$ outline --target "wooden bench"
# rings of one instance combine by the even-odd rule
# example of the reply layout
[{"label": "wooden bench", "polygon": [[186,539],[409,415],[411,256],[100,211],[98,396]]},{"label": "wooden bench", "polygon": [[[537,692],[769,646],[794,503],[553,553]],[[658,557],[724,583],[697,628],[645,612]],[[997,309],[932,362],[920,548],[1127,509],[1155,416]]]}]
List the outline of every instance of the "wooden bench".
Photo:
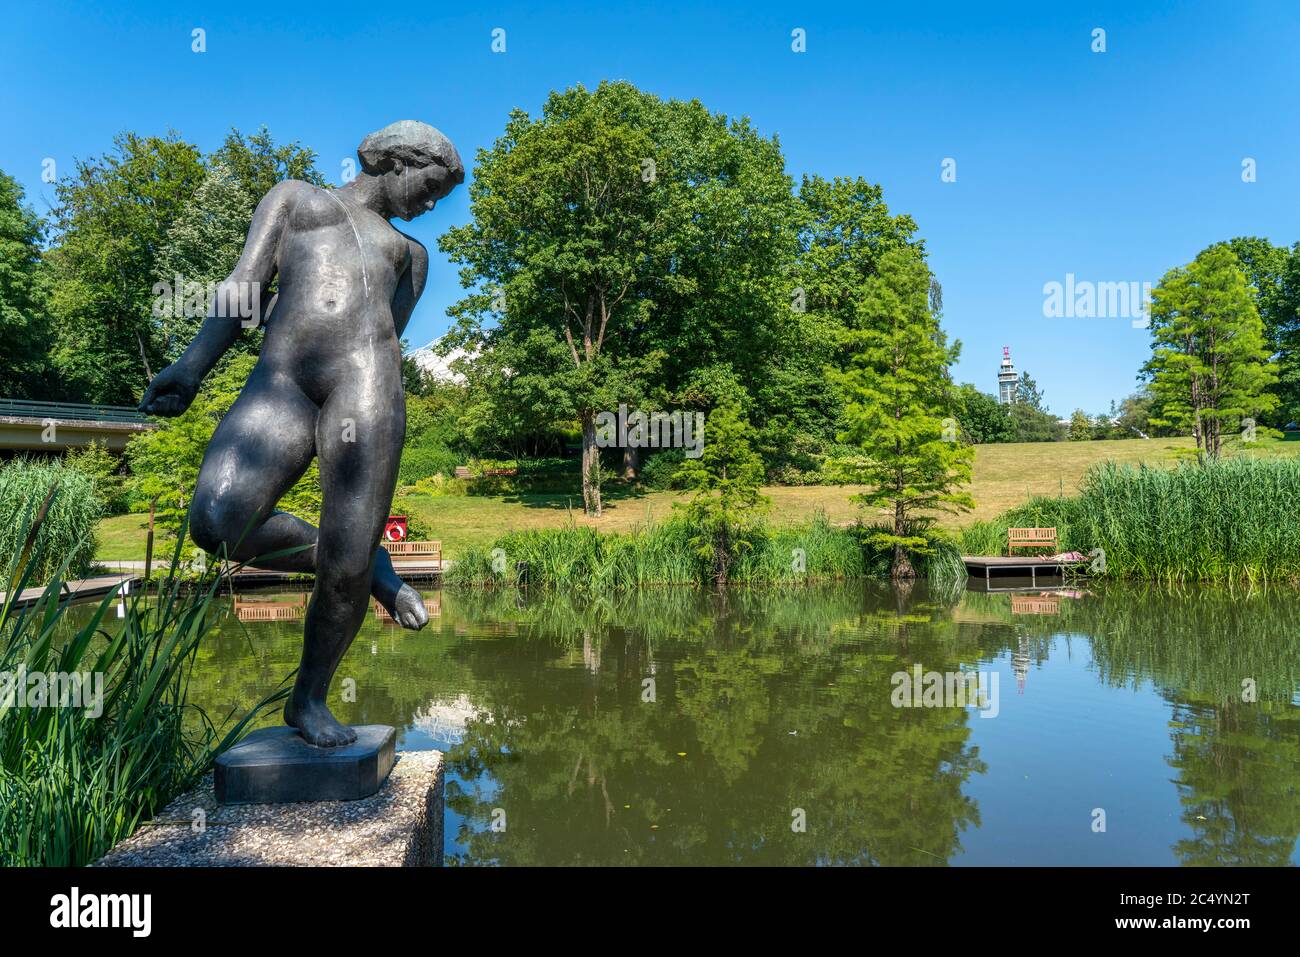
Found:
[{"label": "wooden bench", "polygon": [[[506,468],[490,468],[482,470],[481,477],[513,477],[518,475],[518,467],[508,467]],[[473,474],[468,466],[457,466],[454,471],[454,477],[458,479],[469,479],[473,478]]]},{"label": "wooden bench", "polygon": [[1055,552],[1057,547],[1057,530],[1054,526],[1046,528],[1008,528],[1008,555],[1013,555],[1016,548],[1048,548]]},{"label": "wooden bench", "polygon": [[1060,597],[1053,595],[1045,595],[1033,596],[1012,594],[1010,598],[1011,614],[1040,615],[1058,615],[1060,611]]},{"label": "wooden bench", "polygon": [[236,597],[234,604],[236,618],[241,621],[292,621],[300,619],[305,615],[305,608],[307,601],[307,594],[283,596],[285,595],[261,597]]},{"label": "wooden bench", "polygon": [[428,558],[441,564],[441,541],[425,541],[405,540],[407,541],[387,542],[382,543],[393,558]]}]

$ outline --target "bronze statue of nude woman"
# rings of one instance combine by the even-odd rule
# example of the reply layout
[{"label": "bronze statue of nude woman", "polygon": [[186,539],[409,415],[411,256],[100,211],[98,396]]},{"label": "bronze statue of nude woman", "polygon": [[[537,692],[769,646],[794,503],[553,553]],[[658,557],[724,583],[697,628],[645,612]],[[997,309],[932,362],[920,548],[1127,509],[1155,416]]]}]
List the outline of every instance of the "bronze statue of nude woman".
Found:
[{"label": "bronze statue of nude woman", "polygon": [[[300,181],[283,181],[270,190],[257,206],[240,261],[217,293],[207,319],[183,355],[149,382],[140,409],[159,416],[178,416],[190,405],[201,381],[242,331],[242,324],[218,304],[237,301],[242,283],[262,291],[278,275],[278,293],[263,312],[265,339],[256,366],[207,447],[190,510],[190,535],[200,547],[242,561],[297,546],[309,547],[260,564],[273,569],[315,573],[315,584],[306,613],[301,666],[283,717],[310,743],[324,748],[352,743],[357,733],[335,719],[325,700],[333,675],[359,628],[373,595],[403,627],[419,630],[428,620],[420,595],[396,575],[386,549],[378,545],[394,491],[406,425],[399,340],[426,282],[428,257],[420,243],[390,226],[391,217],[408,221],[429,210],[464,180],[464,166],[451,141],[429,125],[405,119],[367,136],[358,149],[363,172],[340,190],[322,189]],[[323,497],[319,529],[274,506],[307,469],[314,454],[319,460]]]}]

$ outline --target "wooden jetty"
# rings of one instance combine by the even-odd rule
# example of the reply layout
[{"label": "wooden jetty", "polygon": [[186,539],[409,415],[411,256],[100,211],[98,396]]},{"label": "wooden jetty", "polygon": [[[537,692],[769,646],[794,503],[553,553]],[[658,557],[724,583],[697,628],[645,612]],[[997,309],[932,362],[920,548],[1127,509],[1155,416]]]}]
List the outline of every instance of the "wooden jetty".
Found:
[{"label": "wooden jetty", "polygon": [[998,556],[961,556],[969,575],[983,577],[986,583],[995,575],[1015,575],[1019,577],[1028,577],[1035,585],[1039,576],[1063,576],[1067,569],[1078,569],[1087,565],[1087,561],[1070,560],[1048,557],[1016,556],[1012,557]]},{"label": "wooden jetty", "polygon": [[[106,574],[84,579],[63,582],[59,595],[60,600],[73,600],[103,597],[119,585],[124,585],[123,594],[127,593],[138,581],[137,576],[129,574]],[[46,586],[33,586],[22,590],[14,599],[13,610],[20,610],[34,605],[46,590]],[[6,595],[0,592],[0,606],[6,599]]]},{"label": "wooden jetty", "polygon": [[[122,594],[127,594],[141,584],[144,562],[132,561],[99,563],[111,569],[112,573],[63,582],[59,600],[82,600],[102,597],[118,585],[123,585]],[[278,585],[298,585],[309,589],[313,576],[308,573],[290,573],[247,566],[238,572],[228,573],[228,578],[236,589]],[[451,561],[439,560],[395,561],[394,567],[400,577],[407,582],[438,582]],[[249,606],[243,609],[247,616],[241,615],[241,620],[292,620],[293,615],[288,606],[281,608],[265,608],[266,602],[261,602],[257,608]],[[13,601],[13,610],[20,610],[34,605],[46,589],[44,585],[25,588]],[[154,565],[152,583],[167,576],[167,566]],[[0,605],[5,601],[5,594],[0,592]],[[300,606],[296,617],[301,617],[302,610]]]}]

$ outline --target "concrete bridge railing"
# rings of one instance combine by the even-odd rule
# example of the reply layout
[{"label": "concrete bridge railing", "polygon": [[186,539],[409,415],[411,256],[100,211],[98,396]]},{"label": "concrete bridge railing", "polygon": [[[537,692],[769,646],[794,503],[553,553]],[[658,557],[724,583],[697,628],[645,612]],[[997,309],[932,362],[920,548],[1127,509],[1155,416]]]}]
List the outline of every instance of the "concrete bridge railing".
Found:
[{"label": "concrete bridge railing", "polygon": [[133,407],[47,402],[0,397],[0,451],[29,450],[56,450],[86,446],[99,441],[110,450],[120,452],[133,435],[157,428],[157,424]]}]

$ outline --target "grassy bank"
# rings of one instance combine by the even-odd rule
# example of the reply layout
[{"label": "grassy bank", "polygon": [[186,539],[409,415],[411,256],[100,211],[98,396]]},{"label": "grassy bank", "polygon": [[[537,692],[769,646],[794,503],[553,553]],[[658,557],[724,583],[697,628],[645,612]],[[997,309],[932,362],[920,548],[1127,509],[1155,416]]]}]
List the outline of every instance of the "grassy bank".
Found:
[{"label": "grassy bank", "polygon": [[[605,514],[598,520],[582,515],[580,493],[560,493],[457,496],[404,495],[404,502],[443,544],[443,555],[458,560],[471,548],[486,549],[503,534],[575,526],[629,534],[637,527],[668,520],[675,504],[688,498],[683,492],[643,491],[612,481],[605,488]],[[944,527],[956,530],[982,520],[993,520],[1008,509],[1037,496],[1075,495],[1089,468],[1105,461],[1171,466],[1193,449],[1191,438],[990,445],[977,447],[971,492],[977,504],[973,512],[942,519]],[[862,518],[861,509],[850,497],[861,490],[853,486],[771,486],[761,490],[771,501],[769,519],[774,527],[803,524],[820,511],[832,525],[846,525]],[[99,548],[95,556],[101,561],[144,559],[147,515],[133,514],[104,519],[98,526]],[[1261,455],[1287,457],[1300,453],[1300,442],[1261,443]],[[184,554],[190,556],[193,546],[187,544]]]},{"label": "grassy bank", "polygon": [[[630,588],[647,585],[708,583],[713,563],[693,544],[691,528],[681,517],[645,524],[624,533],[604,533],[574,524],[559,528],[507,533],[484,547],[471,547],[462,554],[448,574],[447,583],[453,587],[519,584],[524,578],[531,585],[598,590]],[[761,523],[732,570],[730,580],[736,584],[799,584],[808,582],[888,577],[889,551],[869,544],[874,526],[836,526],[820,513],[809,522],[777,526]],[[931,533],[932,553],[919,561],[918,572],[933,579],[946,581],[965,576],[953,540],[940,533]]]},{"label": "grassy bank", "polygon": [[120,599],[115,591],[104,597],[86,625],[75,627],[66,622],[67,602],[60,602],[60,576],[54,577],[35,606],[18,612],[13,599],[30,580],[41,555],[29,546],[13,558],[5,583],[9,597],[0,609],[0,672],[10,679],[0,691],[0,864],[7,866],[73,866],[87,864],[106,852],[176,795],[196,784],[218,753],[234,741],[258,709],[225,732],[208,716],[187,704],[188,683],[197,649],[215,620],[213,601],[219,582],[213,576],[184,591],[177,579],[166,579],[146,598],[136,593],[127,602],[123,619],[110,614]]},{"label": "grassy bank", "polygon": [[1257,458],[1241,457],[1201,466],[1187,463],[1171,469],[1106,463],[1089,471],[1077,496],[1035,498],[990,521],[978,522],[961,531],[960,546],[964,554],[1005,554],[1008,526],[1056,526],[1061,549],[1088,553],[1100,548],[1106,575],[1129,579],[1227,582],[1300,581],[1300,460],[1290,457]]}]

